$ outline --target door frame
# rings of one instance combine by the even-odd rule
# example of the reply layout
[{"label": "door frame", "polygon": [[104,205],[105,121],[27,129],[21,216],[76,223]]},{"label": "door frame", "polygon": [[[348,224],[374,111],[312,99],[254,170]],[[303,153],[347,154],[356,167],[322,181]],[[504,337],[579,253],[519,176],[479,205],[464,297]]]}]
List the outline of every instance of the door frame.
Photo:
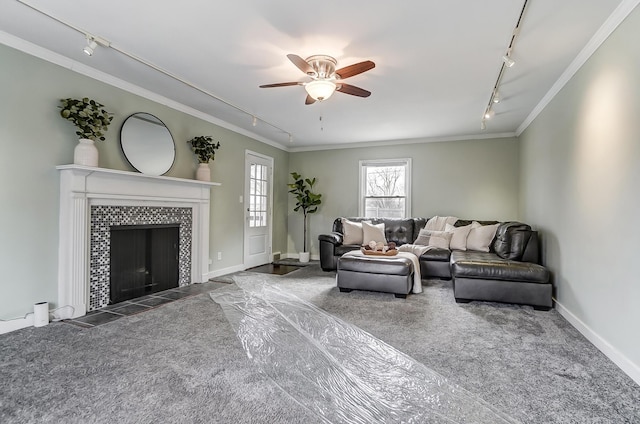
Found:
[{"label": "door frame", "polygon": [[249,181],[247,177],[248,173],[247,167],[249,156],[253,156],[264,160],[268,162],[269,172],[269,182],[268,186],[269,194],[267,201],[268,202],[267,231],[268,263],[273,262],[273,248],[272,244],[273,236],[273,187],[274,165],[274,158],[248,149],[245,149],[244,161],[243,214],[243,268],[247,269],[246,265],[248,256],[248,231],[249,214],[247,209],[249,200]]}]

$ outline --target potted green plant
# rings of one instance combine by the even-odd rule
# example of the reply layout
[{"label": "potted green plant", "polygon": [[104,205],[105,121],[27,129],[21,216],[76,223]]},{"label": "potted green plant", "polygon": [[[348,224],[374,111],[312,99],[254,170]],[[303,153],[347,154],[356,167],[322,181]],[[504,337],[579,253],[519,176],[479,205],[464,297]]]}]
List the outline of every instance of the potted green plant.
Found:
[{"label": "potted green plant", "polygon": [[199,162],[199,166],[196,172],[196,180],[210,181],[210,173],[209,162],[215,159],[216,150],[220,148],[220,142],[215,142],[211,136],[197,136],[186,142],[189,143]]},{"label": "potted green plant", "polygon": [[316,181],[315,177],[312,179],[304,178],[296,172],[292,172],[291,175],[295,182],[288,184],[289,192],[295,196],[296,200],[294,211],[302,211],[304,216],[303,225],[303,252],[299,253],[300,262],[309,262],[309,252],[307,252],[307,222],[308,214],[315,213],[321,203],[321,194],[316,194],[311,191]]},{"label": "potted green plant", "polygon": [[86,97],[81,99],[65,98],[67,99],[60,99],[61,105],[60,117],[70,121],[75,125],[77,129],[76,133],[79,137],[79,142],[74,151],[74,164],[98,167],[98,151],[93,142],[97,140],[105,141],[104,134],[107,130],[114,116],[105,110],[103,105]]}]

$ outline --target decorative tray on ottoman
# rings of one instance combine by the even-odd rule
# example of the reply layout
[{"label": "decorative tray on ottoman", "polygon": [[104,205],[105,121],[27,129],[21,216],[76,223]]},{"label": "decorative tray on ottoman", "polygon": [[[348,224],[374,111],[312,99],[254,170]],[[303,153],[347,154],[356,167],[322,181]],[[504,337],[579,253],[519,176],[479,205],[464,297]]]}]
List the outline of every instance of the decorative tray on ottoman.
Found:
[{"label": "decorative tray on ottoman", "polygon": [[361,247],[361,251],[366,255],[377,256],[396,256],[398,252],[398,250],[397,249],[387,250],[386,252],[380,251],[369,250],[362,248]]}]

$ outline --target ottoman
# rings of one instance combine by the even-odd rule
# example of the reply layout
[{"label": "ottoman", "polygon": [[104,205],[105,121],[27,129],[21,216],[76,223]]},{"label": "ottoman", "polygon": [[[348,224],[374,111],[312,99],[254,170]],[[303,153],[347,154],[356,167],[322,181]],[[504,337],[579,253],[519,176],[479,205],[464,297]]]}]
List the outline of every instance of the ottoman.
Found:
[{"label": "ottoman", "polygon": [[359,256],[349,256],[348,254],[338,258],[336,279],[337,285],[341,292],[349,292],[353,290],[362,290],[392,293],[398,298],[405,298],[412,289],[414,272],[413,263],[410,259],[403,257],[379,257],[363,255]]}]

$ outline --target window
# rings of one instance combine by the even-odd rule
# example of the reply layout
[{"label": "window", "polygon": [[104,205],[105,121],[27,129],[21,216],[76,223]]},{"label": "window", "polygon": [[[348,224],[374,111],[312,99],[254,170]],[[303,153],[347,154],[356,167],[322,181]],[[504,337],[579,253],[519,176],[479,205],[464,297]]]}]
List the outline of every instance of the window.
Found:
[{"label": "window", "polygon": [[410,204],[410,193],[411,159],[392,159],[390,160],[368,160],[360,161],[360,199],[359,212],[360,216],[369,217],[404,218],[410,216],[411,209]]},{"label": "window", "polygon": [[268,190],[267,186],[268,182],[268,170],[267,166],[253,163],[250,166],[249,197],[249,227],[263,227],[267,226],[267,210]]}]

